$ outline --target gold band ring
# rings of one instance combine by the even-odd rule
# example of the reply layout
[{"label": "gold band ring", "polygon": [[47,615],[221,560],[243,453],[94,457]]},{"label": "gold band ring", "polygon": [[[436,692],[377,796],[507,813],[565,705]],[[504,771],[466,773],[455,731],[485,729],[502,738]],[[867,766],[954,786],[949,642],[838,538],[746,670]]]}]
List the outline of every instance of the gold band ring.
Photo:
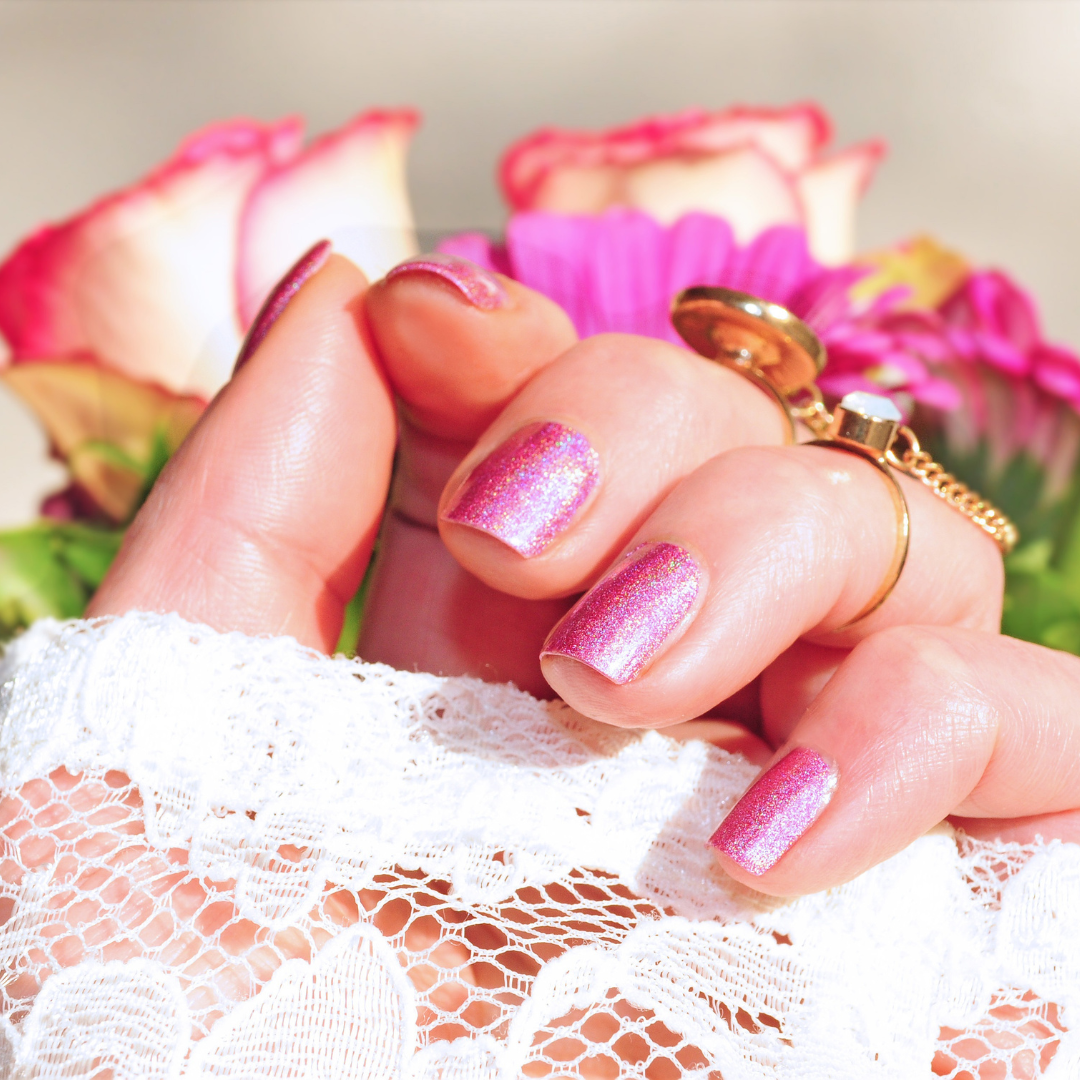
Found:
[{"label": "gold band ring", "polygon": [[890,467],[887,455],[896,435],[901,415],[889,399],[869,394],[852,393],[846,396],[834,412],[824,437],[814,440],[810,444],[844,451],[862,458],[877,468],[887,482],[896,517],[896,540],[892,560],[876,592],[856,615],[833,632],[847,630],[881,607],[896,587],[907,558],[910,540],[910,517],[907,502],[900,484]]},{"label": "gold band ring", "polygon": [[904,494],[892,470],[901,471],[920,481],[950,506],[959,511],[996,542],[1003,556],[1013,550],[1020,536],[1014,524],[999,509],[966,486],[923,451],[913,430],[901,424],[900,413],[889,398],[858,392],[846,396],[832,413],[828,410],[816,381],[827,360],[825,347],[809,327],[783,307],[734,290],[699,286],[682,291],[673,300],[671,316],[676,330],[697,353],[734,370],[767,392],[781,408],[786,424],[788,444],[795,442],[795,421],[802,421],[816,437],[812,442],[858,454],[875,465],[888,480],[897,516],[897,542],[892,562],[883,583],[862,611],[842,629],[846,629],[880,607],[895,588],[906,559],[910,536],[910,519]]}]

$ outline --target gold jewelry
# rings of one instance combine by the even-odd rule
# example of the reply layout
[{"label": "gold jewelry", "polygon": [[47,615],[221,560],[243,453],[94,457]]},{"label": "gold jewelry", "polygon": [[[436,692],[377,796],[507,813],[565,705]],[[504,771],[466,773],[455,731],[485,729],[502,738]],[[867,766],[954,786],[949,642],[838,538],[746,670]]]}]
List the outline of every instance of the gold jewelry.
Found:
[{"label": "gold jewelry", "polygon": [[671,319],[677,331],[696,352],[734,370],[768,392],[781,407],[789,430],[788,444],[794,442],[796,420],[802,421],[816,437],[811,443],[855,453],[874,464],[888,481],[897,517],[897,542],[891,566],[882,584],[863,610],[842,629],[846,629],[881,606],[894,589],[905,563],[910,537],[910,519],[904,494],[891,469],[900,471],[918,480],[994,539],[1003,555],[1011,552],[1020,537],[1014,524],[1002,512],[950,474],[923,451],[912,429],[900,423],[901,415],[889,398],[861,392],[846,395],[832,414],[827,408],[815,379],[827,362],[825,347],[810,328],[785,308],[733,290],[696,286],[678,294],[673,302]]},{"label": "gold jewelry", "polygon": [[684,290],[674,298],[671,316],[676,330],[696,352],[740,374],[770,395],[780,407],[785,417],[787,444],[794,444],[797,413],[791,399],[811,387],[816,390],[815,380],[824,367],[826,356],[824,346],[809,327],[785,308],[736,291],[717,287],[698,286]]},{"label": "gold jewelry", "polygon": [[898,582],[907,558],[910,538],[910,518],[906,499],[899,483],[889,467],[888,451],[896,437],[901,416],[891,399],[867,393],[856,392],[846,395],[833,413],[825,433],[809,444],[833,448],[860,456],[876,467],[887,481],[896,516],[896,542],[891,563],[876,592],[858,613],[843,625],[836,628],[836,632],[848,629],[878,609],[891,594]]}]

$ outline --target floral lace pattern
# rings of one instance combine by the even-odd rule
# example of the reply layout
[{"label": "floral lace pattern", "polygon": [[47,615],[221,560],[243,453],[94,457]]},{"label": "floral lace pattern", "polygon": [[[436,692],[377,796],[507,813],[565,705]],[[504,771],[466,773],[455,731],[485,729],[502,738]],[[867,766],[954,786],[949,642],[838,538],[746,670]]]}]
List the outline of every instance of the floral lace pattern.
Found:
[{"label": "floral lace pattern", "polygon": [[716,870],[703,841],[755,774],[749,763],[705,744],[595,725],[558,703],[540,703],[513,688],[327,658],[287,640],[218,633],[168,616],[136,614],[100,622],[39,623],[10,646],[0,665],[0,1077],[380,1077],[493,1079],[497,1077],[797,1078],[945,1076],[973,1080],[1080,1075],[1080,848],[1070,844],[988,846],[939,829],[845,887],[785,902],[747,891]]}]

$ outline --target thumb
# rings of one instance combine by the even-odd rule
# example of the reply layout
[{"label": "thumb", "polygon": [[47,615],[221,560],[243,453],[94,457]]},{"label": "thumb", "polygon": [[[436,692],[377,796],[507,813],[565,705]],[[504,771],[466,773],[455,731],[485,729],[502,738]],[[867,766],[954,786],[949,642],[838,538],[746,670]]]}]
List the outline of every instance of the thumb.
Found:
[{"label": "thumb", "polygon": [[272,294],[279,302],[268,318],[261,315],[233,379],[221,391],[167,467],[126,535],[123,547],[86,614],[96,616],[133,610],[172,611],[222,630],[291,635],[303,643],[330,652],[338,639],[345,606],[362,579],[385,502],[395,442],[395,418],[390,392],[367,344],[360,307],[368,284],[360,270],[334,254],[320,264],[303,258]]},{"label": "thumb", "polygon": [[839,885],[894,854],[951,814],[1001,824],[1000,819],[1022,819],[1029,837],[1072,835],[1080,812],[1080,725],[1075,704],[1080,698],[1080,658],[1003,636],[952,628],[902,626],[866,638],[848,656],[796,724],[771,764],[728,814],[710,841],[726,872],[758,890],[775,895],[803,894]]}]

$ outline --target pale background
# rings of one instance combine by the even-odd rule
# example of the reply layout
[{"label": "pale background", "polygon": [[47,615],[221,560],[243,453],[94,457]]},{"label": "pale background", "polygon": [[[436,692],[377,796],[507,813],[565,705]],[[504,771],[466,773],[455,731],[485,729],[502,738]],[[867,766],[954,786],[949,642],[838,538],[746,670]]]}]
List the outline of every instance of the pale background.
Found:
[{"label": "pale background", "polygon": [[[100,192],[130,182],[167,155],[186,133],[207,121],[242,114],[268,119],[292,112],[305,113],[314,131],[334,126],[363,107],[416,104],[426,117],[412,154],[411,183],[418,220],[424,229],[498,228],[503,213],[492,177],[501,147],[541,124],[600,128],[652,112],[739,102],[781,104],[812,97],[833,114],[840,144],[882,134],[892,150],[863,206],[859,240],[868,247],[927,230],[982,262],[1004,266],[1039,296],[1051,337],[1080,348],[1080,212],[1080,1],[1060,0],[101,0],[0,0],[0,253],[40,222],[67,216]],[[0,526],[31,516],[40,491],[59,480],[42,462],[41,439],[11,401],[0,397]]]}]

